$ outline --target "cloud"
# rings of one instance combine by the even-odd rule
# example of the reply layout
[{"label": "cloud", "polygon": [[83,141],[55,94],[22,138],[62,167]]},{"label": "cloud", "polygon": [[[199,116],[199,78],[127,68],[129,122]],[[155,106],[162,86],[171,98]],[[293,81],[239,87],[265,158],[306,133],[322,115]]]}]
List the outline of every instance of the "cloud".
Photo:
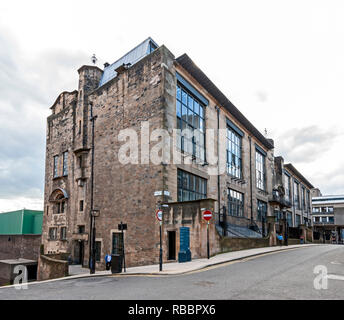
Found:
[{"label": "cloud", "polygon": [[51,49],[43,51],[31,58],[25,55],[17,44],[15,40],[8,31],[0,28],[0,46],[2,50],[0,57],[0,139],[1,143],[0,154],[0,210],[6,209],[18,209],[31,204],[36,208],[38,203],[43,204],[45,149],[46,118],[50,113],[49,108],[53,103],[60,92],[66,90],[73,90],[77,88],[78,75],[76,70],[88,58],[86,53]]},{"label": "cloud", "polygon": [[302,128],[293,128],[280,135],[275,139],[276,153],[286,157],[288,161],[300,163],[308,163],[319,160],[315,153],[315,150],[319,150],[323,154],[330,150],[334,141],[334,137],[341,133],[332,129],[324,129],[315,125]]}]

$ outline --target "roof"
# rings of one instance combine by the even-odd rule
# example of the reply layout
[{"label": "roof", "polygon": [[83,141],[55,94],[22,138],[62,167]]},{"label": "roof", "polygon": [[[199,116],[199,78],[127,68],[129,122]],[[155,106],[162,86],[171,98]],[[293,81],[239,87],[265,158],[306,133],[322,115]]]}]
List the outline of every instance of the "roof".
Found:
[{"label": "roof", "polygon": [[288,164],[286,164],[283,166],[293,172],[296,176],[298,176],[299,179],[310,188],[313,189],[314,187],[298,170],[290,163]]},{"label": "roof", "polygon": [[12,235],[35,234],[41,234],[42,230],[43,215],[43,211],[22,209],[22,210],[13,211],[9,212],[4,212],[0,214],[0,235]]},{"label": "roof", "polygon": [[110,65],[104,68],[104,72],[100,81],[99,86],[100,87],[111,80],[117,76],[117,72],[115,70],[120,66],[124,64],[128,64],[132,65],[136,63],[143,58],[151,53],[155,49],[159,47],[150,37],[144,41],[126,54],[121,58]]},{"label": "roof", "polygon": [[260,133],[254,126],[230,101],[215,85],[203,72],[190,58],[187,54],[184,54],[176,59],[176,60],[203,88],[217,100],[219,104],[225,108],[231,115],[249,131],[250,131],[255,138],[265,146],[269,150],[274,148],[273,144]]}]

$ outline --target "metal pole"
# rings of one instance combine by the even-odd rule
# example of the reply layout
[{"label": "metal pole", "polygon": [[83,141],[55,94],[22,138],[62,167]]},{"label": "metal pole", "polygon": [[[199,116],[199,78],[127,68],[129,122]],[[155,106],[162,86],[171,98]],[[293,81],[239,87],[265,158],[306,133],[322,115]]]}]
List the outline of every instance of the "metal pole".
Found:
[{"label": "metal pole", "polygon": [[160,222],[160,247],[159,262],[159,271],[162,271],[162,222]]},{"label": "metal pole", "polygon": [[208,220],[207,227],[207,258],[210,259],[210,254],[209,239],[209,222]]},{"label": "metal pole", "polygon": [[122,246],[123,256],[124,268],[124,272],[126,272],[126,267],[125,258],[125,254],[124,239],[124,234],[122,220],[121,222],[122,238]]}]

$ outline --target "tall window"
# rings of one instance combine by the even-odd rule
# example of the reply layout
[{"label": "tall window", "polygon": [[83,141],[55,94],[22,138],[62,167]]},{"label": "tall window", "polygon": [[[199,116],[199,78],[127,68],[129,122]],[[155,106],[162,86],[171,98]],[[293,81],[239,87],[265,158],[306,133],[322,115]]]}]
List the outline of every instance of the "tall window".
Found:
[{"label": "tall window", "polygon": [[59,157],[58,156],[54,156],[53,160],[54,160],[53,176],[54,178],[58,177],[58,161]]},{"label": "tall window", "polygon": [[296,214],[295,218],[296,217],[295,223],[296,221],[295,225],[296,223],[296,227],[298,227],[301,223],[301,216],[297,214]]},{"label": "tall window", "polygon": [[285,178],[284,181],[285,195],[285,199],[288,201],[290,201],[291,196],[290,191],[290,178],[289,176],[285,174],[284,177]]},{"label": "tall window", "polygon": [[300,205],[299,192],[299,185],[295,180],[294,182],[294,206],[299,209],[300,209]]},{"label": "tall window", "polygon": [[67,151],[63,153],[63,176],[67,176],[68,174],[68,151]]},{"label": "tall window", "polygon": [[95,244],[95,257],[97,262],[100,262],[101,258],[101,241],[96,241]]},{"label": "tall window", "polygon": [[197,159],[204,163],[205,159],[205,119],[204,106],[197,99],[178,84],[177,89],[176,111],[177,117],[177,129],[180,129],[182,133],[178,138],[178,146],[181,151],[191,154]]},{"label": "tall window", "polygon": [[292,213],[291,212],[287,212],[287,222],[289,227],[292,227],[293,226],[292,217]]},{"label": "tall window", "polygon": [[236,133],[231,128],[227,127],[227,172],[231,175],[237,178],[242,178],[242,166],[241,145],[241,137]]},{"label": "tall window", "polygon": [[260,200],[257,200],[257,221],[262,221],[263,219],[266,220],[267,214],[267,203]]},{"label": "tall window", "polygon": [[79,210],[81,213],[84,209],[84,201],[82,200],[80,200],[79,205]]},{"label": "tall window", "polygon": [[65,227],[61,227],[60,234],[60,239],[62,240],[66,240],[67,238],[67,228]]},{"label": "tall window", "polygon": [[49,228],[49,239],[52,240],[56,240],[57,238],[57,228]]},{"label": "tall window", "polygon": [[307,205],[307,210],[310,214],[311,211],[311,207],[310,196],[310,192],[311,191],[307,190],[307,201],[306,199]]},{"label": "tall window", "polygon": [[266,185],[266,181],[265,177],[266,173],[265,172],[265,157],[262,153],[257,150],[256,151],[256,187],[261,190],[264,190],[265,192]]},{"label": "tall window", "polygon": [[228,192],[228,214],[232,216],[236,216],[241,217],[243,216],[244,208],[244,196],[243,194],[231,189],[229,189]]},{"label": "tall window", "polygon": [[179,202],[195,200],[204,199],[207,197],[207,180],[198,176],[194,175],[182,170],[178,170],[178,200]]},{"label": "tall window", "polygon": [[301,194],[302,210],[306,211],[307,207],[306,209],[306,198],[305,189],[302,185]]}]

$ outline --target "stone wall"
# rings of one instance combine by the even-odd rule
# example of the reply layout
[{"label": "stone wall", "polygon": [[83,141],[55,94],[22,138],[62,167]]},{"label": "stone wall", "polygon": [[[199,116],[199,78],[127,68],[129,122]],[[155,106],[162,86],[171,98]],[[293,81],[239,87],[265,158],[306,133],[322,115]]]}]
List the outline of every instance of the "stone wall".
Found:
[{"label": "stone wall", "polygon": [[41,235],[0,235],[0,260],[11,259],[18,259],[20,258],[32,260],[38,260],[39,253],[41,240]]},{"label": "stone wall", "polygon": [[68,276],[68,269],[69,269],[67,261],[59,260],[48,257],[44,255],[40,255],[38,264],[37,279],[37,280],[41,281],[51,279],[60,278]]},{"label": "stone wall", "polygon": [[242,250],[249,249],[267,247],[269,247],[269,238],[259,238],[255,239],[249,238],[222,238],[220,242],[221,250],[221,252],[226,252]]}]

